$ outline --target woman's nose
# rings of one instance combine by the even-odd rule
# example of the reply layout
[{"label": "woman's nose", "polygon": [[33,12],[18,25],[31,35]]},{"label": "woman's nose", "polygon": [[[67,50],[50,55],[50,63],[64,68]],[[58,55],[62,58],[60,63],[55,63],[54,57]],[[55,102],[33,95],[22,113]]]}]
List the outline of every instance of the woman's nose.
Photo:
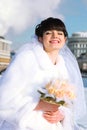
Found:
[{"label": "woman's nose", "polygon": [[53,38],[57,38],[58,36],[58,34],[57,33],[53,33],[52,37],[53,35]]}]

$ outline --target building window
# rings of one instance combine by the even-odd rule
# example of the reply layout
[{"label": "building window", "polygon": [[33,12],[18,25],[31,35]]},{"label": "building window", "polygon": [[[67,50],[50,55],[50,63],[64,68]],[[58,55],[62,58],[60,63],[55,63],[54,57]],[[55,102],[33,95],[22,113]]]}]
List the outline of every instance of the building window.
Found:
[{"label": "building window", "polygon": [[77,47],[80,48],[80,44],[78,42]]},{"label": "building window", "polygon": [[83,63],[83,70],[87,70],[87,63]]}]

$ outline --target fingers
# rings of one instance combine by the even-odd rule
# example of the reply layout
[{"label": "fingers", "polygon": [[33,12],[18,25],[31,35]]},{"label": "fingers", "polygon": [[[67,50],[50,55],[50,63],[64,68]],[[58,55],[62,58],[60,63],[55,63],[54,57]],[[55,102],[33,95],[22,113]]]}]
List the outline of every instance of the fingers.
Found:
[{"label": "fingers", "polygon": [[64,115],[59,111],[52,112],[48,111],[46,111],[43,113],[43,117],[49,122],[52,123],[56,123],[64,119]]},{"label": "fingers", "polygon": [[49,112],[45,112],[44,111],[43,116],[47,121],[51,123],[55,123],[59,121],[58,120],[56,114],[54,115],[53,113]]}]

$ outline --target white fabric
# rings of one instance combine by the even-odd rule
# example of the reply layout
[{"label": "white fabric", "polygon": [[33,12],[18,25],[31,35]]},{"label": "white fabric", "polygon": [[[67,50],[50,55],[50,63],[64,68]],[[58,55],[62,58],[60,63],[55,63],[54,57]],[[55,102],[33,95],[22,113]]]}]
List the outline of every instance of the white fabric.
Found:
[{"label": "white fabric", "polygon": [[83,118],[86,113],[87,109],[86,107],[86,103],[84,95],[84,88],[82,79],[80,71],[78,65],[77,61],[75,57],[71,52],[67,46],[65,45],[60,52],[61,55],[63,56],[66,66],[69,76],[71,83],[73,83],[76,87],[77,91],[76,89],[77,93],[77,96],[74,107],[74,115],[77,122],[80,118]]},{"label": "white fabric", "polygon": [[[43,49],[42,45],[36,41],[36,43],[33,43],[29,45],[28,44],[23,46],[18,53],[14,58],[10,65],[2,77],[0,83],[0,114],[1,124],[3,124],[1,120],[6,120],[6,121],[11,123],[11,126],[13,123],[13,127],[12,130],[50,130],[48,129],[55,130],[66,130],[67,127],[71,129],[68,130],[73,130],[72,123],[71,118],[72,120],[72,115],[68,113],[69,107],[68,109],[60,108],[65,112],[65,116],[70,118],[68,118],[70,122],[69,123],[65,120],[63,121],[67,122],[67,124],[63,122],[61,123],[55,124],[51,124],[46,121],[42,116],[42,112],[41,111],[37,112],[32,110],[36,107],[37,103],[38,105],[40,95],[37,91],[37,90],[45,85],[50,81],[53,79],[58,78],[60,73],[62,78],[71,80],[69,73],[66,68],[68,68],[67,64],[66,66],[66,62],[63,58],[63,54],[61,51],[60,56],[60,61],[55,65],[54,66],[48,56]],[[83,90],[82,86],[77,86],[79,87],[78,89],[82,90],[81,94],[82,97],[79,96],[77,99],[78,103],[76,101],[75,108],[77,108],[79,103],[81,103],[81,110],[77,109],[75,111],[79,113],[78,115],[81,115],[80,111],[85,111],[85,103],[83,102],[84,98]],[[79,119],[79,118],[80,117],[76,116],[74,120]],[[1,130],[3,126],[1,125]],[[68,126],[65,128],[66,124]],[[72,113],[71,108],[70,111]],[[7,130],[7,129],[8,128],[4,129]]]}]

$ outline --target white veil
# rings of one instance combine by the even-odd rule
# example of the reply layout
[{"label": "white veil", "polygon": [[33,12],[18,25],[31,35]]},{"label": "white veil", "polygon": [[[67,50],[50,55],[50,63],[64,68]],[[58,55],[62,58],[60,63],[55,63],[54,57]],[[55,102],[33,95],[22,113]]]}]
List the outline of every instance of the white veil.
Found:
[{"label": "white veil", "polygon": [[60,51],[60,53],[63,57],[67,68],[70,80],[70,82],[74,84],[76,87],[77,98],[76,99],[75,104],[74,108],[75,106],[74,110],[75,108],[75,114],[74,112],[75,118],[76,120],[80,119],[84,114],[85,116],[86,110],[86,105],[84,93],[84,87],[82,78],[79,67],[77,61],[75,57],[68,47],[66,46],[68,45],[64,45],[64,46]]},{"label": "white veil", "polygon": [[[84,87],[82,78],[78,64],[76,59],[74,55],[71,51],[66,44],[65,44],[63,48],[61,49],[59,53],[62,55],[65,62],[66,67],[69,75],[70,82],[75,86],[76,86],[76,89],[77,97],[75,101],[75,105],[74,108],[75,106],[74,111],[75,109],[74,115],[76,120],[78,120],[83,117],[86,113],[86,104],[84,92]],[[32,36],[32,44],[36,44],[38,43],[38,39],[37,36]]]},{"label": "white veil", "polygon": [[[2,102],[0,102],[1,106],[1,108],[3,108],[4,104],[8,103],[7,108],[5,105],[6,109],[6,110],[10,107],[12,111],[13,116],[11,116],[12,121],[15,117],[17,114],[17,116],[19,120],[21,116],[21,112],[20,115],[18,109],[19,111],[20,106],[25,105],[20,103],[24,103],[26,102],[25,98],[24,98],[21,100],[25,102],[19,102],[22,96],[23,98],[24,96],[19,95],[21,94],[20,92],[27,91],[27,86],[25,89],[24,87],[26,86],[26,82],[27,82],[29,77],[24,79],[23,80],[24,76],[21,78],[20,79],[20,75],[22,75],[26,73],[22,73],[21,68],[19,62],[21,63],[23,63],[19,61],[21,60],[19,60],[20,56],[23,56],[24,52],[18,57],[18,60],[17,58],[18,64],[16,61],[16,65],[14,62],[14,66],[11,67],[14,67],[12,70],[13,71],[10,71],[13,76],[10,75],[11,79],[12,78],[12,82],[10,78],[9,80],[11,81],[11,82],[13,86],[16,86],[16,87],[11,87],[11,85],[9,86],[9,85],[8,81],[7,83],[5,82],[5,87],[4,87],[3,85],[0,90],[1,90],[0,92],[2,92],[5,90],[5,92],[1,95],[4,95],[1,100],[2,100]],[[84,93],[84,88],[81,75],[79,69],[76,59],[72,53],[66,45],[61,49],[60,53],[63,57],[65,62],[66,67],[69,74],[70,82],[74,84],[75,84],[75,85],[77,89],[77,97],[75,103],[74,109],[75,111],[74,115],[75,115],[76,122],[79,123],[79,121],[78,120],[84,115],[86,111],[86,107]],[[34,37],[33,37],[32,41],[29,45],[29,43],[21,48],[19,49],[18,53],[22,51],[23,49],[26,52],[28,48],[28,51],[37,45],[38,41],[36,36]],[[32,98],[28,98],[28,102],[30,102],[29,106],[27,105],[24,110],[23,113],[26,110],[30,111],[30,110],[34,108],[35,102],[33,105],[31,99]],[[7,72],[7,77],[3,80],[2,78],[2,85],[4,81],[8,80],[8,74]],[[16,92],[19,92],[16,94],[19,94],[18,97],[19,98],[12,98],[15,97]],[[8,112],[7,114],[4,114],[5,118],[7,118],[7,117],[9,112],[8,110],[7,112]],[[19,72],[17,72],[18,69],[16,68],[15,67],[20,67],[20,68]],[[8,92],[7,92],[7,88],[6,90],[5,89],[6,86],[7,87],[9,87],[9,89]],[[29,71],[31,79],[32,79],[31,73],[30,72],[32,71]],[[9,94],[9,96],[7,98],[5,97]],[[13,99],[16,102],[14,103],[13,104]],[[4,102],[3,104],[3,99],[3,97],[5,101]],[[16,73],[13,74],[14,71],[15,73],[15,70],[17,73]],[[32,56],[28,53],[29,55],[27,56],[31,56],[30,57]],[[17,77],[17,82],[15,82],[16,80]],[[11,92],[10,88],[12,88]],[[2,112],[1,110],[1,114],[3,114]],[[30,91],[31,92],[31,89],[29,89]],[[33,94],[35,94],[36,93],[31,93]],[[17,104],[17,105],[14,104],[18,103]],[[14,79],[15,76],[15,81]],[[21,79],[21,83],[20,81]],[[6,96],[6,92],[7,94]],[[17,101],[15,100],[17,99]],[[15,112],[16,114],[14,114]],[[20,66],[17,66],[18,65]],[[14,82],[14,85],[13,84]],[[32,90],[33,92],[33,89]],[[10,95],[9,93],[10,92]]]},{"label": "white veil", "polygon": [[[79,120],[83,118],[86,113],[86,104],[84,92],[84,87],[82,78],[79,68],[77,61],[75,57],[66,44],[65,44],[63,48],[61,49],[59,53],[61,54],[65,62],[66,67],[68,72],[70,81],[76,88],[77,97],[75,101],[74,110],[74,115],[76,122],[80,123],[79,122]],[[32,35],[31,42],[27,44],[29,46],[24,45],[26,46],[27,49],[27,47],[31,49],[35,47],[38,43],[38,39],[37,36],[33,36]],[[20,52],[23,48],[24,50],[24,46],[19,50]],[[44,45],[40,44],[38,44],[42,46]],[[81,120],[80,122],[82,122]]]}]

